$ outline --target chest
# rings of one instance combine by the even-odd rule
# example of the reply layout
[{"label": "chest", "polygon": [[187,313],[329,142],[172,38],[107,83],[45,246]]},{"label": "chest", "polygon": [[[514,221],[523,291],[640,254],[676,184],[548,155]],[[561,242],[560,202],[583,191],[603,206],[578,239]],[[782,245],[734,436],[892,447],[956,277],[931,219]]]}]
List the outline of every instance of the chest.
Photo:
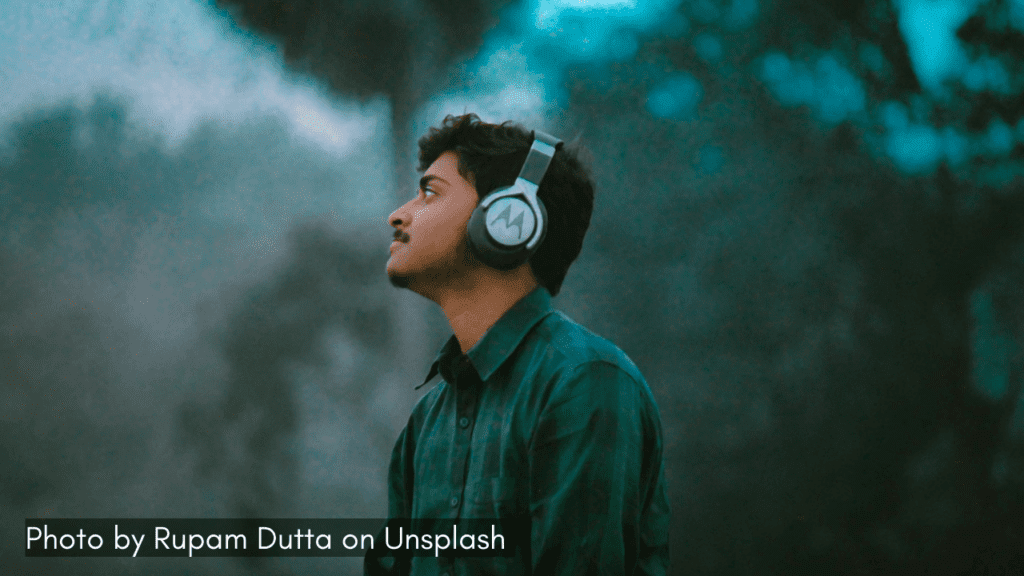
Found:
[{"label": "chest", "polygon": [[460,386],[443,383],[444,388],[420,428],[413,457],[414,472],[412,508],[414,517],[458,518],[496,518],[523,515],[528,504],[529,474],[529,445],[537,420],[537,409],[522,390],[504,386]]}]

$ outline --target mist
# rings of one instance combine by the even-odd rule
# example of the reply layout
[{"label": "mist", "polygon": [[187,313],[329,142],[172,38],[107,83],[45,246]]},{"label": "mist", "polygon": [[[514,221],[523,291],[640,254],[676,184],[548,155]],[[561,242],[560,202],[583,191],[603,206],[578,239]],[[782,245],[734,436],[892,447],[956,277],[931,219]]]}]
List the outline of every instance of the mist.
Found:
[{"label": "mist", "polygon": [[585,6],[553,0],[468,4],[461,22],[450,3],[428,0],[370,10],[360,2],[303,1],[282,5],[235,0],[204,4],[179,0],[161,8],[146,2],[67,3],[53,9],[16,1],[0,11],[0,316],[5,385],[0,458],[4,563],[28,573],[179,573],[359,573],[359,559],[282,559],[245,563],[230,559],[31,559],[20,552],[23,517],[381,517],[386,509],[386,466],[394,440],[423,390],[414,391],[450,330],[430,302],[390,287],[383,272],[389,235],[384,217],[412,191],[414,139],[449,113],[477,112],[486,121],[515,120],[585,145],[598,187],[589,237],[554,306],[624,349],[644,373],[662,412],[672,516],[672,573],[975,573],[1019,568],[1024,496],[1024,418],[1021,364],[1024,111],[1020,103],[1021,10],[1017,2],[609,1]]}]

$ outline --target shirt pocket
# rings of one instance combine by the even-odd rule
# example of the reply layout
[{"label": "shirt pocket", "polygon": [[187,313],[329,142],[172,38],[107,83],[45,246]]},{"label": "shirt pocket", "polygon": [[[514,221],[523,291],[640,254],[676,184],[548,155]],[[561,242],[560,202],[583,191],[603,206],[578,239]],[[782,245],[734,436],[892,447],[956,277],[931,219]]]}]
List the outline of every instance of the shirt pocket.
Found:
[{"label": "shirt pocket", "polygon": [[511,477],[481,478],[475,483],[471,500],[473,516],[481,518],[491,518],[507,517],[515,515],[515,479]]}]

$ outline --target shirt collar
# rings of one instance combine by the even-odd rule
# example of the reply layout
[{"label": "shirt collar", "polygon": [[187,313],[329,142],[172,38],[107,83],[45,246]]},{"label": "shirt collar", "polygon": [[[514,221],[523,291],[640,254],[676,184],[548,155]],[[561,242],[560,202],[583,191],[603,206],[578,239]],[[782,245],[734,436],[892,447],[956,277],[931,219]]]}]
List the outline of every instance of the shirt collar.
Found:
[{"label": "shirt collar", "polygon": [[[538,286],[509,309],[468,352],[467,356],[479,375],[481,380],[485,381],[497,370],[519,345],[530,330],[553,310],[551,306],[551,297],[545,288]],[[438,373],[440,364],[462,353],[454,334],[442,347],[431,366],[426,379],[417,388],[422,387]]]}]

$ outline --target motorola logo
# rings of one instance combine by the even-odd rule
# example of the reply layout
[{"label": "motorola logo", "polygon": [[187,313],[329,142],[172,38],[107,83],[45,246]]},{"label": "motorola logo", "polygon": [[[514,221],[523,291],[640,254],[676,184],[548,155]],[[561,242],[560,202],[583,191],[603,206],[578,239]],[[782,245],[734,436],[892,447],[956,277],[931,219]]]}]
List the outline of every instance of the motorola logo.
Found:
[{"label": "motorola logo", "polygon": [[498,200],[489,208],[488,213],[496,215],[489,218],[487,224],[488,232],[495,241],[506,246],[515,246],[523,243],[532,235],[535,224],[535,217],[527,204],[518,198],[506,197]]},{"label": "motorola logo", "polygon": [[503,221],[506,228],[516,227],[518,229],[517,238],[521,239],[523,218],[525,210],[521,210],[513,217],[511,216],[512,204],[508,204],[501,213],[492,220],[490,224],[493,228],[498,222]]}]

